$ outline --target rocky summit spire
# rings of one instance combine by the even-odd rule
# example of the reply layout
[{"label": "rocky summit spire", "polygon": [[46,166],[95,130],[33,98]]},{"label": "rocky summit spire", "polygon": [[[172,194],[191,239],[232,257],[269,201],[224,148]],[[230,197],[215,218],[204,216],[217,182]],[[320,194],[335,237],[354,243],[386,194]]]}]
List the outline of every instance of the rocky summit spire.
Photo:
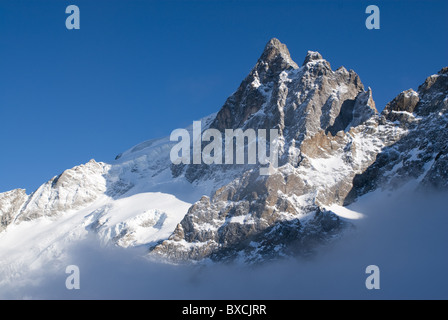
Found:
[{"label": "rocky summit spire", "polygon": [[305,65],[309,62],[317,60],[321,60],[323,59],[322,55],[318,52],[312,51],[308,51],[304,61],[302,65]]},{"label": "rocky summit spire", "polygon": [[[353,121],[358,124],[363,122],[375,112],[370,106],[371,94],[363,95],[355,102],[359,94],[364,92],[364,88],[357,74],[353,71],[349,72],[343,68],[333,72],[330,65],[318,52],[308,51],[301,69],[291,58],[288,48],[277,39],[273,37],[266,45],[258,61],[233,95],[229,97],[210,127],[220,130],[241,128],[245,127],[252,128],[278,127],[282,130],[286,127],[297,136],[289,137],[297,141],[302,141],[306,135],[310,136],[321,130],[335,132],[347,129],[348,125]],[[354,112],[355,105],[356,109],[356,118]]]},{"label": "rocky summit spire", "polygon": [[270,65],[274,65],[278,64],[285,68],[291,67],[298,68],[297,64],[291,59],[289,51],[286,45],[282,43],[276,38],[272,38],[266,45],[264,50],[259,60],[266,63]]},{"label": "rocky summit spire", "polygon": [[254,68],[254,72],[256,71],[260,75],[264,75],[269,78],[276,75],[285,70],[292,69],[297,69],[298,65],[292,60],[288,49],[286,45],[282,43],[276,38],[272,38],[266,45],[263,52]]},{"label": "rocky summit spire", "polygon": [[222,108],[218,113],[216,118],[211,125],[211,128],[222,130],[230,128],[241,128],[244,124],[248,117],[257,112],[267,101],[274,85],[278,83],[281,72],[300,68],[291,58],[288,48],[276,38],[272,38],[266,45],[260,57],[248,76],[244,79],[235,93],[230,96]]}]

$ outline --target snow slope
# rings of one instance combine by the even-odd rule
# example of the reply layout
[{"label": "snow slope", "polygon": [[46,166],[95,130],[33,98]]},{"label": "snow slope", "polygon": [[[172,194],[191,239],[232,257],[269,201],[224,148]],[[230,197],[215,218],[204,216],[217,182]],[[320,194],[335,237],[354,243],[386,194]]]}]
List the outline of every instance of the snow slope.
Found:
[{"label": "snow slope", "polygon": [[[203,195],[209,193],[215,186],[216,182],[212,181],[199,184],[191,184],[183,177],[173,178],[169,166],[169,151],[173,143],[167,138],[146,141],[121,154],[113,164],[98,163],[92,160],[86,164],[68,170],[44,184],[28,196],[22,189],[0,194],[0,216],[5,222],[4,230],[0,234],[0,284],[22,279],[31,271],[46,268],[56,268],[65,262],[67,250],[70,246],[84,240],[91,234],[95,234],[97,239],[105,246],[112,244],[122,247],[148,247],[168,237],[185,215],[191,205]],[[201,120],[205,127],[213,115]]]}]

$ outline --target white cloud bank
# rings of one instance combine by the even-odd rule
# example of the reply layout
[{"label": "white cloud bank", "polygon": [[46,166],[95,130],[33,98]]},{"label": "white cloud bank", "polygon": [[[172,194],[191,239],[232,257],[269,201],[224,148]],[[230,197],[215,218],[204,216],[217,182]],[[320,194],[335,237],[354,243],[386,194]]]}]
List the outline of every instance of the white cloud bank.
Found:
[{"label": "white cloud bank", "polygon": [[[144,250],[100,247],[94,237],[69,248],[65,263],[78,265],[81,273],[81,290],[67,290],[65,286],[65,264],[57,264],[45,266],[0,287],[0,299],[256,299],[448,299],[448,201],[447,194],[428,196],[411,194],[392,198],[382,194],[371,194],[349,208],[364,213],[365,219],[356,220],[356,231],[347,235],[341,240],[321,250],[318,255],[305,261],[284,261],[256,267],[232,266],[209,266],[204,268],[166,265],[147,261],[138,257],[144,254]],[[365,268],[372,264],[380,267],[380,290],[367,290],[365,286]]]}]

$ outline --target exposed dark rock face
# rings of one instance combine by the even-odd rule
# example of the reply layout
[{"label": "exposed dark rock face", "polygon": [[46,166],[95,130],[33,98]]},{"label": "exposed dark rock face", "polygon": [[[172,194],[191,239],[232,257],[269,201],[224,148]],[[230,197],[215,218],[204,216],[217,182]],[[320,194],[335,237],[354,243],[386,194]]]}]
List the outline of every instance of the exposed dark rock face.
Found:
[{"label": "exposed dark rock face", "polygon": [[386,117],[387,120],[394,121],[398,121],[403,123],[407,123],[412,122],[413,118],[414,118],[412,114],[420,99],[418,93],[413,90],[412,88],[401,93],[393,100],[386,106],[382,114]]}]

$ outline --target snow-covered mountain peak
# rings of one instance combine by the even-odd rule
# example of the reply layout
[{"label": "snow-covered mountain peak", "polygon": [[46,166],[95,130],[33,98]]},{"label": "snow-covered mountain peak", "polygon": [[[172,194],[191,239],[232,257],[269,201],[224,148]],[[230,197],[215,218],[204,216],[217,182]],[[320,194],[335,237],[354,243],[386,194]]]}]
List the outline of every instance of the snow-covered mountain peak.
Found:
[{"label": "snow-covered mountain peak", "polygon": [[[400,94],[378,115],[371,88],[366,90],[357,74],[342,67],[334,71],[318,52],[309,51],[301,68],[292,60],[286,46],[276,39],[271,39],[252,70],[218,112],[200,120],[202,129],[278,129],[281,143],[278,168],[269,176],[260,176],[257,166],[240,165],[172,164],[169,152],[175,143],[167,137],[145,141],[125,151],[109,164],[94,161],[65,171],[44,184],[29,196],[21,189],[0,194],[0,252],[3,258],[0,267],[9,266],[19,260],[21,267],[39,259],[59,257],[67,244],[93,234],[106,243],[112,243],[122,247],[145,246],[153,257],[179,261],[210,260],[219,261],[239,259],[246,262],[259,262],[290,255],[307,254],[320,245],[339,237],[349,223],[334,212],[335,207],[354,201],[360,196],[383,185],[400,186],[402,181],[413,179],[421,186],[446,187],[448,152],[446,135],[448,102],[448,67],[428,78],[418,91],[408,90]],[[31,253],[22,258],[14,249],[18,247]],[[191,134],[192,126],[185,129]]]}]

